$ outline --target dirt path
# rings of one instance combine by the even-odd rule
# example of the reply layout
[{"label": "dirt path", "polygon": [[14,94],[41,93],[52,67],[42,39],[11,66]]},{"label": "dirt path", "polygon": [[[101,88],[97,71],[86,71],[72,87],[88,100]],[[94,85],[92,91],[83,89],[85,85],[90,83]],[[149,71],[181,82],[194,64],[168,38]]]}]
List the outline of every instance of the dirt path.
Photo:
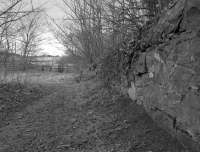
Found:
[{"label": "dirt path", "polygon": [[59,84],[55,92],[41,99],[34,104],[28,106],[21,111],[16,113],[13,119],[9,122],[7,126],[0,128],[0,152],[182,152],[182,146],[168,134],[163,130],[158,128],[146,114],[141,107],[139,107],[126,98],[122,97],[114,91],[110,92],[106,90],[100,85],[92,81],[83,82],[78,84],[70,79]]}]

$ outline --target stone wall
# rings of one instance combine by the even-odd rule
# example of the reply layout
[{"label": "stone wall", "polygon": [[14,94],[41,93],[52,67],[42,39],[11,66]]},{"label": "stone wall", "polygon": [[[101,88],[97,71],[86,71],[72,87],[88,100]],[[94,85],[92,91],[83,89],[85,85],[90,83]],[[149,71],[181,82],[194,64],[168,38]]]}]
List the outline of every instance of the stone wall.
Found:
[{"label": "stone wall", "polygon": [[[163,15],[156,26],[151,29],[146,41],[154,45],[141,55],[140,58],[136,64],[134,73],[140,73],[146,65],[148,69],[148,73],[137,77],[135,82],[129,90],[129,94],[132,99],[136,100],[138,104],[142,104],[150,115],[160,124],[168,130],[174,135],[176,135],[185,146],[192,147],[194,151],[200,151],[200,76],[200,0],[179,0]],[[157,45],[156,42],[160,42]]]}]

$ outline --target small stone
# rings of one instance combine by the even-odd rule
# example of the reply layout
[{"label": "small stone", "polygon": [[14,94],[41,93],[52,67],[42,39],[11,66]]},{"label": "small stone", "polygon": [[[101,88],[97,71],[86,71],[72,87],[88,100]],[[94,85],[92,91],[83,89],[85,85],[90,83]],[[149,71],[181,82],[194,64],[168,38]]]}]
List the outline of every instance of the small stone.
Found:
[{"label": "small stone", "polygon": [[154,75],[151,71],[149,74],[149,78],[153,78],[154,76]]},{"label": "small stone", "polygon": [[132,81],[131,83],[131,88],[128,89],[128,94],[130,98],[134,101],[136,100],[136,90],[135,85]]},{"label": "small stone", "polygon": [[90,115],[93,114],[93,111],[88,111],[89,116]]},{"label": "small stone", "polygon": [[199,88],[198,86],[191,86],[191,89],[196,90],[200,89]]},{"label": "small stone", "polygon": [[191,56],[191,61],[194,62],[195,60],[194,56]]},{"label": "small stone", "polygon": [[175,104],[180,104],[182,102],[180,100],[176,100],[172,103]]}]

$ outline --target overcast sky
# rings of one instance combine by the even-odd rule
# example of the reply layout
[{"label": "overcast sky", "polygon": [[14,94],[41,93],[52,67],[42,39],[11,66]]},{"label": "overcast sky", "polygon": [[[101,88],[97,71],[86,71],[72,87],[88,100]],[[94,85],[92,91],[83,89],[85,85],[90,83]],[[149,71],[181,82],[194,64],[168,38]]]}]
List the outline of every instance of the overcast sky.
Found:
[{"label": "overcast sky", "polygon": [[[44,40],[41,45],[40,47],[42,50],[39,54],[59,55],[64,55],[64,50],[63,46],[59,43],[51,32],[47,30],[46,29],[42,35],[42,37]],[[34,5],[42,5],[45,9],[47,14],[51,17],[58,21],[62,19],[64,16],[64,14],[61,8],[63,5],[62,0],[34,0]]]}]

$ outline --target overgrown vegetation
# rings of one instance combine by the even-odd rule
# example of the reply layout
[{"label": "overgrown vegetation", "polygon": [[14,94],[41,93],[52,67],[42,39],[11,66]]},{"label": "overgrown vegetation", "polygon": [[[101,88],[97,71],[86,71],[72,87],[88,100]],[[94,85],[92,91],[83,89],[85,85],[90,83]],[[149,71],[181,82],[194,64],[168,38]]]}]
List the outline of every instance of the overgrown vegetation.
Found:
[{"label": "overgrown vegetation", "polygon": [[144,52],[151,44],[147,42],[143,39],[147,36],[148,31],[157,20],[162,13],[172,4],[172,0],[111,0],[107,1],[97,0],[93,1],[89,0],[85,0],[81,1],[77,0],[62,0],[71,13],[66,15],[63,25],[58,25],[57,23],[58,30],[55,34],[62,44],[66,47],[67,51],[71,58],[77,59],[78,63],[84,64],[94,68],[89,68],[97,71],[101,78],[108,83],[112,81],[119,82],[125,77],[129,80],[129,72],[132,68],[132,63],[140,56],[141,52]]}]

